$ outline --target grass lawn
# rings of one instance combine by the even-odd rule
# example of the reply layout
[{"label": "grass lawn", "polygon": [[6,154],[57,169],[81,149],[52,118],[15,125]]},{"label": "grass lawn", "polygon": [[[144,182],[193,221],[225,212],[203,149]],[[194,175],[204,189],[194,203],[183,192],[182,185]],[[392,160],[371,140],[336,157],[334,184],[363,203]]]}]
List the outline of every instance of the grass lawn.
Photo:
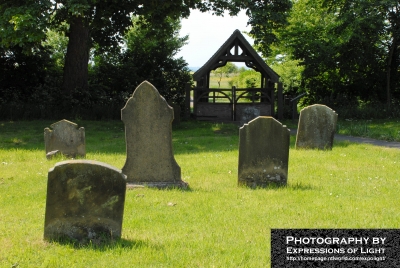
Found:
[{"label": "grass lawn", "polygon": [[[78,247],[71,244],[43,241],[44,219],[48,170],[64,158],[45,160],[43,129],[51,125],[55,121],[0,122],[0,267],[260,267],[270,267],[270,228],[400,228],[400,209],[398,202],[400,171],[400,150],[336,141],[332,151],[304,150],[294,150],[295,136],[291,137],[288,180],[287,187],[254,190],[237,186],[238,142],[238,129],[235,125],[198,122],[184,122],[173,130],[173,142],[175,157],[182,170],[182,179],[189,183],[190,190],[175,190],[137,189],[127,191],[121,240],[101,245],[94,244]],[[125,161],[124,125],[118,121],[95,122],[91,121],[73,121],[85,128],[87,159],[105,162],[121,169]],[[176,206],[168,206],[171,201]]]},{"label": "grass lawn", "polygon": [[376,118],[372,120],[343,120],[338,123],[337,131],[339,134],[355,136],[367,137],[382,140],[391,141],[395,141],[400,142],[400,119],[383,119],[377,120]]},{"label": "grass lawn", "polygon": [[[400,119],[382,119],[360,120],[351,120],[347,119],[345,120],[339,120],[337,124],[336,133],[338,134],[351,136],[364,137],[388,141],[393,141],[400,142]],[[282,122],[290,128],[297,128],[298,120],[293,121],[291,120],[285,120]]]}]

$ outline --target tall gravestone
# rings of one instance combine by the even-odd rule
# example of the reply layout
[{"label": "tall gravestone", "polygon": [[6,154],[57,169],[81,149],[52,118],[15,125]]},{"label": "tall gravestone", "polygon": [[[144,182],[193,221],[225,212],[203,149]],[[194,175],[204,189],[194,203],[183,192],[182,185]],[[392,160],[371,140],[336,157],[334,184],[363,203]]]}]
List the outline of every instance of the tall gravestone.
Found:
[{"label": "tall gravestone", "polygon": [[338,117],[337,113],[325,105],[316,104],[307,107],[301,110],[300,115],[296,139],[296,148],[330,150],[332,150],[335,131]]},{"label": "tall gravestone", "polygon": [[85,157],[86,153],[85,138],[85,129],[82,127],[78,128],[78,125],[74,123],[64,119],[51,125],[50,128],[44,128],[44,137],[46,154],[50,155],[49,153],[53,152],[58,151],[67,156],[72,157],[80,156]]},{"label": "tall gravestone", "polygon": [[102,162],[86,160],[70,160],[57,163],[54,168],[50,169],[48,173],[48,179],[45,218],[44,237],[47,240],[56,240],[65,238],[83,243],[106,237],[111,238],[120,238],[121,234],[124,206],[126,187],[126,181],[125,177],[119,170]]},{"label": "tall gravestone", "polygon": [[243,125],[239,131],[239,154],[238,177],[238,184],[253,187],[265,187],[269,185],[286,185],[288,177],[289,146],[290,144],[290,132],[286,127],[272,117],[266,116],[260,116]]},{"label": "tall gravestone", "polygon": [[154,86],[145,80],[143,83],[138,86],[121,111],[121,116],[125,126],[126,150],[127,156],[122,171],[127,176],[128,188],[139,185],[162,188],[167,187],[187,187],[187,184],[181,180],[181,170],[174,158],[172,144],[172,132],[173,110],[167,103]]}]

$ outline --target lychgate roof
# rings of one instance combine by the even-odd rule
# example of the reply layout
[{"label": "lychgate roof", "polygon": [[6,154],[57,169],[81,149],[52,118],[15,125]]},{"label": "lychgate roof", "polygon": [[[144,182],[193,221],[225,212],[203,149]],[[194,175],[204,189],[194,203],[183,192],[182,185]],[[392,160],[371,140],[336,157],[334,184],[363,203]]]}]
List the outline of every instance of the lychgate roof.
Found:
[{"label": "lychgate roof", "polygon": [[210,71],[226,65],[227,62],[244,62],[246,66],[255,70],[261,73],[263,77],[268,79],[274,83],[279,83],[279,75],[272,70],[258,54],[254,49],[244,37],[239,30],[235,30],[233,33],[218,50],[204,65],[193,74],[194,81],[200,81],[204,77],[208,75]]}]

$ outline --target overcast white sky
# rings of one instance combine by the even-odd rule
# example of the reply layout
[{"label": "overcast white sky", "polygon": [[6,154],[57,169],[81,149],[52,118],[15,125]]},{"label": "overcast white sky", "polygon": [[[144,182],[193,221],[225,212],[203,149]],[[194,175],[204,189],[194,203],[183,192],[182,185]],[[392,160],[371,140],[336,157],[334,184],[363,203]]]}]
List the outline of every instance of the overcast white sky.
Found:
[{"label": "overcast white sky", "polygon": [[[248,19],[244,11],[240,12],[238,16],[234,17],[230,17],[228,13],[225,17],[214,16],[209,13],[202,13],[197,10],[192,10],[189,19],[182,19],[182,27],[180,32],[180,36],[189,35],[188,45],[183,46],[177,57],[183,57],[187,62],[189,67],[200,67],[205,64],[208,59],[214,54],[236,29],[239,29],[241,32],[246,31],[250,31],[250,26],[246,26]],[[244,33],[245,38],[249,41],[250,44],[253,44],[253,40]]]}]

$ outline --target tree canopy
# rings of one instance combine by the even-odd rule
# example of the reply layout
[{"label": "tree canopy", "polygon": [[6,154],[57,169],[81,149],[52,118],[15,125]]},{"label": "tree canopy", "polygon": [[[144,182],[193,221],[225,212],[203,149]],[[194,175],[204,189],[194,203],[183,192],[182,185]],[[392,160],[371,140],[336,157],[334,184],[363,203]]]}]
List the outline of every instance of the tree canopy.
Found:
[{"label": "tree canopy", "polygon": [[[386,102],[387,108],[396,99],[400,99],[400,87],[399,72],[400,56],[399,52],[400,24],[399,2],[395,0],[384,0],[380,1],[368,0],[299,0],[294,2],[287,25],[277,32],[279,43],[274,44],[272,52],[268,61],[273,62],[272,67],[279,72],[282,64],[296,63],[299,67],[296,72],[300,73],[300,81],[296,90],[300,92],[305,91],[309,93],[305,99],[307,103],[326,102],[333,105],[345,104],[350,106],[361,102]],[[297,70],[294,65],[290,70]],[[292,77],[299,77],[293,73]]]},{"label": "tree canopy", "polygon": [[[298,0],[294,1],[286,0],[215,0],[211,1],[197,0],[170,1],[154,0],[145,2],[136,0],[102,0],[3,0],[0,4],[0,46],[3,75],[1,88],[8,87],[0,94],[0,98],[13,95],[13,90],[24,83],[30,88],[37,88],[37,84],[43,83],[64,93],[63,97],[85,92],[86,96],[96,94],[96,90],[105,91],[112,98],[125,92],[141,79],[152,79],[168,98],[176,100],[183,99],[178,89],[181,83],[189,79],[185,68],[186,64],[183,59],[173,59],[177,51],[187,40],[178,37],[179,19],[189,16],[191,8],[210,12],[221,16],[227,10],[231,16],[245,9],[251,29],[249,33],[255,40],[255,46],[267,60],[269,65],[280,74],[286,93],[293,95],[304,92],[310,93],[304,98],[306,104],[316,103],[352,105],[373,102],[385,102],[387,107],[400,100],[400,5],[398,0]],[[55,78],[49,83],[48,72],[59,75],[54,66],[62,66],[62,83]],[[23,75],[22,79],[10,81],[6,78]],[[28,65],[35,69],[28,73],[25,69]]]},{"label": "tree canopy", "polygon": [[87,89],[89,53],[91,48],[96,47],[98,52],[106,50],[117,50],[126,30],[132,25],[131,16],[145,16],[147,20],[154,25],[168,17],[172,19],[177,19],[188,16],[191,9],[198,9],[202,11],[211,11],[217,15],[223,14],[224,10],[229,10],[231,15],[237,14],[241,9],[245,9],[249,19],[249,23],[254,26],[252,32],[256,37],[256,41],[267,44],[275,39],[272,30],[284,23],[286,14],[291,5],[289,0],[256,1],[218,0],[211,1],[193,0],[166,1],[160,0],[143,1],[135,0],[108,0],[104,1],[92,0],[30,0],[26,1],[14,0],[5,0],[0,5],[0,26],[2,30],[0,34],[0,44],[4,49],[20,46],[26,52],[31,54],[46,37],[46,32],[50,29],[64,32],[69,39],[66,53],[62,88],[67,94],[78,88]]},{"label": "tree canopy", "polygon": [[157,29],[142,16],[134,16],[132,25],[125,36],[126,47],[124,51],[118,54],[104,53],[97,55],[94,59],[94,70],[91,83],[99,85],[108,92],[108,95],[113,98],[118,94],[120,99],[127,92],[132,93],[132,88],[136,88],[142,81],[147,80],[155,86],[165,98],[178,104],[182,103],[184,99],[184,85],[192,80],[187,65],[183,59],[174,57],[180,49],[186,42],[188,37],[179,37],[180,24],[179,20],[175,20],[168,18],[158,24]]}]

